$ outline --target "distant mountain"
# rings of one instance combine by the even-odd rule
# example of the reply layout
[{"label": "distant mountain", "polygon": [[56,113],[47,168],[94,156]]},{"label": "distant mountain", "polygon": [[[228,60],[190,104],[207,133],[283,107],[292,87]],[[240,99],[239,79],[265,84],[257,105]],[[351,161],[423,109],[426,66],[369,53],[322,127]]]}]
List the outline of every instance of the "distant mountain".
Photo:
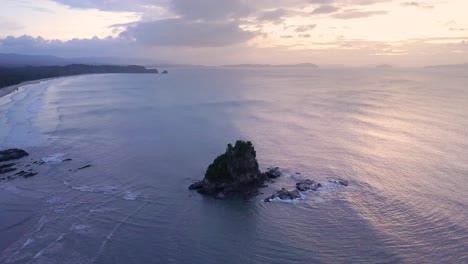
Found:
[{"label": "distant mountain", "polygon": [[456,69],[460,68],[463,69],[468,68],[468,63],[463,63],[465,64],[456,64],[440,65],[434,65],[424,67],[426,68],[434,68],[451,69]]},{"label": "distant mountain", "polygon": [[205,67],[209,67],[209,66],[193,64],[177,64],[165,63],[162,63],[158,64],[150,64],[146,65],[147,67],[162,68],[185,68],[198,67],[196,68]]},{"label": "distant mountain", "polygon": [[7,67],[30,66],[53,66],[64,65],[74,63],[67,59],[62,58],[53,56],[33,55],[11,54],[4,54],[0,53],[0,66]]},{"label": "distant mountain", "polygon": [[286,67],[309,68],[318,68],[318,66],[314,64],[310,63],[302,63],[298,64],[285,64],[281,65],[263,64],[241,64],[227,65],[223,65],[219,67],[230,67],[253,68],[272,67]]},{"label": "distant mountain", "polygon": [[379,64],[381,65],[377,65],[374,67],[381,69],[388,69],[393,68],[393,66],[388,64]]},{"label": "distant mountain", "polygon": [[343,68],[347,67],[343,64],[321,64],[318,66],[322,69],[331,69]]},{"label": "distant mountain", "polygon": [[145,65],[154,63],[154,61],[142,59],[129,58],[113,57],[94,57],[72,58],[64,58],[55,56],[43,55],[35,55],[13,54],[8,54],[0,53],[0,67],[12,67],[35,66],[63,66],[73,64],[103,65],[123,65],[136,64]]}]

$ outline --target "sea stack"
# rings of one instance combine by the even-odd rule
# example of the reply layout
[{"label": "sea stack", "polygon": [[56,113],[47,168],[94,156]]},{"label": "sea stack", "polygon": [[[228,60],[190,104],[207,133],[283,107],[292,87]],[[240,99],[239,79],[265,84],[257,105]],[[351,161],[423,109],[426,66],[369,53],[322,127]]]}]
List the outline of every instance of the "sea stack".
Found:
[{"label": "sea stack", "polygon": [[238,140],[234,146],[228,144],[226,151],[215,159],[209,166],[206,171],[204,179],[189,186],[189,190],[196,190],[200,193],[221,198],[235,194],[247,195],[256,193],[258,188],[262,186],[265,181],[269,178],[268,174],[260,172],[255,149],[253,145],[250,141],[242,141]]},{"label": "sea stack", "polygon": [[[282,173],[278,167],[268,169],[262,173],[259,169],[259,165],[256,156],[256,152],[253,144],[249,141],[244,141],[238,140],[234,146],[228,144],[225,152],[217,157],[208,167],[203,180],[195,182],[189,186],[189,190],[198,190],[199,193],[219,198],[224,198],[236,195],[246,198],[250,198],[259,194],[258,188],[266,187],[265,181],[275,182],[273,180],[281,177]],[[297,182],[295,190],[289,191],[283,188],[264,200],[266,203],[276,199],[283,200],[294,200],[302,197],[300,192],[316,191],[323,185],[311,179],[306,179]],[[343,186],[348,186],[348,181],[344,180],[329,181]]]}]

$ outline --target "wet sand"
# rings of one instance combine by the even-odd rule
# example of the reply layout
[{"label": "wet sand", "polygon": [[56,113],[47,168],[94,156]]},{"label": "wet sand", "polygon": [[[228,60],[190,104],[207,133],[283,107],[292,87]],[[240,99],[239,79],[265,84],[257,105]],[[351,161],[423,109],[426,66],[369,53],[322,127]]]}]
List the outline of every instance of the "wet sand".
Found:
[{"label": "wet sand", "polygon": [[56,79],[54,78],[45,78],[47,79],[42,79],[29,81],[23,82],[19,84],[6,87],[2,88],[0,88],[0,98],[9,94],[19,89],[19,87],[26,85],[40,83],[40,82],[52,79]]}]

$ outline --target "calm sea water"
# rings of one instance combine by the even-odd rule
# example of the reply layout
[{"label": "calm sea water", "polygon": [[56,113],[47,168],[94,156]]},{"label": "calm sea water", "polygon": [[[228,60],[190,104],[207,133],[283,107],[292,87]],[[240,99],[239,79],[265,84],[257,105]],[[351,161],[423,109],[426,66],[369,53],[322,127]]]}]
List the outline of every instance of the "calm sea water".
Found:
[{"label": "calm sea water", "polygon": [[[0,263],[338,263],[468,263],[468,74],[464,71],[410,69],[402,70],[352,69],[332,70],[298,69],[173,69],[169,75],[96,75],[65,78],[27,86],[14,93],[0,99],[0,148],[22,147],[32,154],[21,162],[24,166],[42,158],[46,163],[35,168],[40,172],[36,177],[0,183]],[[231,143],[238,139],[249,139],[255,144],[261,167],[280,166],[285,175],[263,191],[262,195],[250,201],[212,199],[187,190],[189,183],[202,178],[207,165]],[[325,182],[340,178],[350,180],[350,187],[342,188],[329,184],[316,192],[306,193],[300,201],[264,203],[263,199],[277,188],[294,186],[295,180],[309,178]],[[89,164],[93,166],[82,170],[75,169]],[[73,161],[60,163],[66,157]]]}]

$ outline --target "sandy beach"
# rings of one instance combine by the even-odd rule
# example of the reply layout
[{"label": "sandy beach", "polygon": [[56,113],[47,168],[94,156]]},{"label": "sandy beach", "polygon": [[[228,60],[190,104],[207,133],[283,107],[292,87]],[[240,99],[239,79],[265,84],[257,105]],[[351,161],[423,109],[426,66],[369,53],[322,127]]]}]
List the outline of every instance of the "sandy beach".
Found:
[{"label": "sandy beach", "polygon": [[2,88],[0,88],[0,98],[9,94],[15,91],[20,87],[26,85],[39,83],[43,81],[54,79],[56,78],[45,78],[47,79],[43,79],[30,81],[23,82],[19,84],[6,87]]},{"label": "sandy beach", "polygon": [[85,74],[79,74],[77,75],[63,76],[47,78],[36,80],[26,81],[16,85],[9,86],[2,88],[0,88],[0,98],[1,98],[15,91],[21,87],[27,85],[32,84],[36,84],[45,81],[56,79],[67,78],[77,76],[87,75]]}]

